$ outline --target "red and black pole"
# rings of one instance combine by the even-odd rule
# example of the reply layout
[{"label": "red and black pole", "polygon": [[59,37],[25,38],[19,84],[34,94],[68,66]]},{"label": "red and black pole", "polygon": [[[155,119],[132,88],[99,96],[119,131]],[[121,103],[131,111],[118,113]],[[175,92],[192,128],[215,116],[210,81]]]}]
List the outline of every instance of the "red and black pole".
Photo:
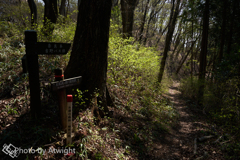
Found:
[{"label": "red and black pole", "polygon": [[[61,121],[62,127],[65,132],[67,129],[67,110],[66,93],[66,89],[64,88],[65,89],[61,89],[57,90],[58,100],[59,105],[59,109]],[[63,81],[64,78],[63,71],[62,69],[55,69],[55,81]]]}]

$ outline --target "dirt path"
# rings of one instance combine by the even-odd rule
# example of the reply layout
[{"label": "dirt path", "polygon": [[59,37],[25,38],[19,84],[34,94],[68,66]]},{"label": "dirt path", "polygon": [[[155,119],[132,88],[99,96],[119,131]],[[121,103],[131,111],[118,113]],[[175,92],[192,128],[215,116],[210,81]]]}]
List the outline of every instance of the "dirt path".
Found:
[{"label": "dirt path", "polygon": [[172,87],[169,88],[169,93],[167,96],[173,104],[175,109],[178,111],[179,115],[178,124],[175,126],[171,127],[169,133],[165,135],[164,140],[159,142],[155,143],[154,151],[155,159],[171,160],[180,159],[184,160],[201,159],[218,159],[216,160],[223,159],[222,153],[219,148],[215,144],[211,143],[218,138],[216,137],[203,142],[197,142],[197,152],[198,153],[194,154],[194,139],[206,136],[212,135],[211,130],[212,126],[207,123],[204,115],[200,115],[203,113],[195,112],[189,108],[181,97],[181,93],[178,89],[180,83],[174,83]]}]

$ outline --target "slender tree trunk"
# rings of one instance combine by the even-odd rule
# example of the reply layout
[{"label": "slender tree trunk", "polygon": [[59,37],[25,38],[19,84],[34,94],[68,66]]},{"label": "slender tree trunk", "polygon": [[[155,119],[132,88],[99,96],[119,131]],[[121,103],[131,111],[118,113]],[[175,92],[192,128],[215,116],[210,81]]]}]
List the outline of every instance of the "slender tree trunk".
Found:
[{"label": "slender tree trunk", "polygon": [[149,1],[151,0],[147,0],[147,4],[145,6],[144,14],[142,18],[141,23],[139,34],[139,42],[140,44],[143,36],[143,32],[146,19],[146,17],[148,9]]},{"label": "slender tree trunk", "polygon": [[237,0],[234,0],[233,3],[232,8],[233,10],[231,18],[230,30],[228,43],[227,52],[229,55],[231,51],[232,42],[233,30],[235,18],[236,6]]},{"label": "slender tree trunk", "polygon": [[185,56],[177,69],[176,73],[177,75],[180,70],[182,66],[186,60],[188,56],[193,49],[194,45],[196,41],[197,40],[193,41],[191,47],[188,51],[186,56]]},{"label": "slender tree trunk", "polygon": [[184,50],[184,47],[185,43],[181,44],[178,48],[179,48],[174,58],[173,62],[179,61],[178,60],[178,59],[180,52]]},{"label": "slender tree trunk", "polygon": [[170,63],[169,66],[170,64],[169,68],[171,68],[171,74],[175,69],[175,67],[173,59],[175,54],[175,50],[176,52],[178,45],[179,47],[180,41],[180,36],[181,34],[179,30],[177,31],[179,32],[176,38],[176,40],[175,44],[174,49],[171,54],[169,60]]},{"label": "slender tree trunk", "polygon": [[143,42],[144,47],[145,46],[147,41],[149,30],[150,23],[154,16],[154,10],[152,10],[150,14],[150,15],[147,25],[145,36]]},{"label": "slender tree trunk", "polygon": [[180,21],[179,24],[177,32],[174,37],[174,41],[173,42],[177,45],[173,48],[176,49],[176,46],[180,43],[180,39],[182,27],[182,21]]},{"label": "slender tree trunk", "polygon": [[192,49],[191,58],[191,73],[190,71],[191,79],[191,88],[193,85],[193,53],[194,53]]},{"label": "slender tree trunk", "polygon": [[223,7],[222,17],[222,21],[221,36],[220,50],[219,53],[219,63],[220,63],[223,57],[223,52],[225,41],[225,37],[226,23],[226,14],[227,4],[227,0],[224,0]]},{"label": "slender tree trunk", "polygon": [[[162,36],[166,31],[168,27],[167,25],[163,30],[162,26],[163,25],[161,25],[159,31],[160,36],[159,37],[157,40],[156,45],[155,43],[156,48],[158,44],[161,39]],[[160,23],[163,24],[163,17],[160,21]],[[164,2],[164,4],[165,4],[165,3]]]},{"label": "slender tree trunk", "polygon": [[86,103],[90,107],[91,101],[94,97],[94,93],[100,93],[99,99],[98,103],[102,102],[100,105],[104,107],[104,111],[108,113],[107,100],[106,76],[107,68],[108,48],[109,32],[112,0],[86,0],[80,2],[78,17],[77,26],[75,34],[71,56],[67,67],[65,71],[65,77],[68,78],[79,76],[82,76],[83,78],[81,86],[82,86],[81,91],[88,91],[84,94],[84,98],[87,98]]},{"label": "slender tree trunk", "polygon": [[28,0],[28,4],[30,8],[31,14],[31,21],[32,29],[36,23],[37,25],[37,8],[35,3],[34,0]]},{"label": "slender tree trunk", "polygon": [[112,9],[116,6],[118,6],[118,0],[113,0],[112,3]]},{"label": "slender tree trunk", "polygon": [[[176,22],[178,14],[179,14],[179,10],[180,0],[177,0],[177,3],[175,9],[175,12],[174,12],[172,20],[170,18],[170,24],[168,30],[168,32],[166,38],[164,50],[163,57],[160,64],[160,69],[158,77],[158,82],[161,83],[164,71],[166,60],[170,45],[173,34],[175,27]],[[174,9],[172,9],[172,13],[174,10]],[[174,8],[174,5],[173,6]]]},{"label": "slender tree trunk", "polygon": [[132,37],[133,25],[134,11],[136,6],[137,0],[121,0],[121,11],[122,17],[123,33],[123,38],[128,38]]},{"label": "slender tree trunk", "polygon": [[61,4],[59,10],[59,14],[65,17],[66,15],[66,9],[65,11],[66,4],[66,0],[61,0]]},{"label": "slender tree trunk", "polygon": [[151,10],[150,15],[148,20],[147,25],[145,36],[143,41],[143,45],[145,46],[148,38],[148,36],[150,24],[156,14],[160,12],[160,11],[163,7],[165,3],[165,0],[164,2],[160,8],[156,11],[156,7],[155,6],[160,3],[160,0],[158,0],[154,5],[153,3],[153,8]]},{"label": "slender tree trunk", "polygon": [[202,39],[201,46],[200,59],[199,76],[199,84],[200,82],[199,90],[198,103],[201,104],[202,104],[203,100],[204,88],[206,69],[206,61],[207,53],[208,37],[209,19],[209,0],[206,0],[205,5],[203,20],[203,26]]},{"label": "slender tree trunk", "polygon": [[175,45],[172,53],[170,57],[170,61],[173,61],[173,58],[176,50],[180,43],[180,34],[182,33],[179,33],[176,39]]},{"label": "slender tree trunk", "polygon": [[[192,49],[191,60],[191,69],[190,73],[191,77],[191,87],[193,87],[193,51]],[[194,37],[193,34],[194,30],[193,32],[193,14],[191,15],[192,19],[192,41]]]}]

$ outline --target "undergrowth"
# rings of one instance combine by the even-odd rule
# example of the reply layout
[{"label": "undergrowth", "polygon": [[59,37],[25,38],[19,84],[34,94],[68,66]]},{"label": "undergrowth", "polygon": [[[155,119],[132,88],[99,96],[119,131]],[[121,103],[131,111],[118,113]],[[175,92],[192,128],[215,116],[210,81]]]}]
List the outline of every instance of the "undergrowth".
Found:
[{"label": "undergrowth", "polygon": [[[118,32],[119,25],[111,24],[109,43],[109,57],[108,70],[107,74],[108,78],[107,84],[114,103],[116,107],[109,110],[113,113],[112,118],[108,117],[103,118],[99,125],[95,125],[93,115],[89,109],[83,109],[76,103],[74,109],[74,133],[73,144],[69,146],[77,149],[75,156],[84,159],[88,158],[93,159],[109,159],[144,158],[151,153],[154,141],[161,141],[168,132],[168,126],[175,124],[178,115],[170,102],[161,96],[166,90],[171,81],[165,78],[164,83],[161,87],[156,88],[156,80],[159,63],[160,58],[154,48],[149,48],[141,47],[137,49],[132,39],[122,39]],[[63,56],[39,56],[39,62],[41,89],[41,98],[45,116],[38,122],[38,126],[33,127],[33,123],[29,120],[29,97],[28,74],[22,73],[21,63],[21,59],[25,53],[24,38],[24,31],[31,28],[29,22],[26,17],[24,27],[10,22],[0,21],[0,28],[1,33],[0,42],[0,93],[1,133],[3,138],[0,139],[1,144],[8,143],[12,143],[19,147],[31,147],[44,149],[57,148],[66,148],[65,142],[66,136],[60,129],[58,120],[59,120],[56,100],[53,94],[45,84],[54,80],[53,71],[57,68],[65,68],[69,60],[70,54]],[[39,42],[65,42],[72,43],[75,31],[76,22],[72,22],[70,18],[56,25],[52,36],[46,38],[42,32],[42,22],[36,28]],[[41,158],[58,158],[63,157],[67,158],[67,155],[44,155],[41,153],[22,155],[22,159]],[[16,132],[20,126],[21,132]],[[81,97],[80,91],[76,96]],[[26,140],[26,143],[20,139]]]},{"label": "undergrowth", "polygon": [[197,78],[195,76],[191,81],[191,78],[182,79],[180,89],[183,95],[189,102],[191,107],[200,109],[205,114],[206,114],[209,119],[211,119],[213,125],[216,125],[223,130],[223,136],[228,135],[227,142],[222,148],[226,149],[227,153],[224,157],[228,159],[233,159],[239,156],[240,146],[239,141],[240,137],[239,136],[240,129],[239,126],[240,120],[239,95],[239,86],[240,82],[238,76],[234,76],[227,79],[221,81],[218,79],[214,80],[215,82],[211,80],[205,82],[205,88],[203,101],[201,106],[193,102],[198,101],[198,91],[200,84]]}]

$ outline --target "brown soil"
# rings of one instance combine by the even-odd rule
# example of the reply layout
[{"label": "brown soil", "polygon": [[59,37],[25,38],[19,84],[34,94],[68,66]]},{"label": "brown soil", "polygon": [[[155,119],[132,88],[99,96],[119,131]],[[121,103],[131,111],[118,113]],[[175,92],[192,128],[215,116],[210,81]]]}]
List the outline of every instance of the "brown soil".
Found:
[{"label": "brown soil", "polygon": [[[103,123],[96,127],[90,126],[92,133],[87,131],[87,127],[83,125],[86,122],[90,122],[86,124],[93,124],[88,115],[79,112],[81,119],[76,123],[82,122],[79,130],[79,135],[75,137],[74,141],[76,145],[73,147],[78,148],[82,137],[90,136],[94,132],[95,135],[103,137],[100,139],[106,141],[105,145],[107,149],[104,150],[99,144],[98,139],[93,139],[92,137],[87,147],[92,145],[106,157],[113,160],[115,155],[114,152],[118,151],[123,154],[121,146],[115,147],[117,138],[122,144],[122,146],[130,146],[132,149],[124,153],[125,157],[124,159],[165,160],[186,160],[199,159],[210,160],[214,159],[219,160],[224,159],[223,156],[222,146],[218,143],[213,143],[219,137],[214,132],[217,132],[222,135],[215,126],[213,131],[213,126],[202,112],[201,110],[196,107],[187,105],[186,100],[183,99],[178,89],[180,83],[174,83],[172,87],[170,87],[169,92],[166,96],[172,102],[174,107],[178,111],[179,116],[174,125],[168,128],[168,132],[154,128],[151,119],[133,117],[129,112],[115,108],[113,118],[111,121],[106,121],[106,124]],[[64,139],[60,136],[55,136],[60,130],[59,118],[54,108],[48,109],[51,103],[47,103],[48,105],[43,109],[45,117],[53,117],[51,118],[45,118],[37,128],[33,125],[28,114],[19,118],[18,117],[29,109],[29,107],[24,110],[22,108],[18,114],[13,116],[11,115],[6,116],[7,112],[2,112],[0,116],[0,134],[3,130],[4,134],[0,135],[0,141],[8,144],[11,143],[18,147],[33,146],[36,148],[39,146],[45,146],[44,150],[53,147],[57,148],[63,145]],[[194,155],[194,139],[215,134],[215,137],[202,142],[197,142],[197,153]],[[134,136],[137,132],[148,137],[150,132],[158,132],[153,138],[147,138],[151,140],[151,145],[148,140],[143,140],[139,133],[139,137]],[[0,100],[0,111],[5,108],[4,106],[8,105],[13,98],[7,98],[9,99]],[[88,149],[88,159],[95,159],[97,153],[93,152]],[[53,138],[51,142],[48,141],[49,138],[45,138],[42,136],[46,131],[52,131],[48,134]],[[55,159],[66,158],[66,156],[56,154],[49,156]],[[115,133],[106,128],[113,128],[111,125],[115,125],[114,129],[120,131]],[[21,133],[21,139],[14,137],[16,133]],[[0,159],[4,159],[2,156],[9,158],[9,156],[2,153],[0,155]],[[21,108],[23,102],[19,101],[17,105]],[[36,140],[35,136],[39,136],[39,140]],[[3,137],[8,137],[4,140],[1,139]],[[49,155],[45,154],[46,160]],[[21,158],[27,155],[21,155]],[[107,137],[107,135],[111,135],[111,137]],[[10,140],[12,136],[14,140]],[[40,158],[40,155],[35,156]],[[1,143],[0,147],[4,145]],[[157,123],[156,125],[161,125]],[[98,130],[100,130],[98,135]],[[33,157],[34,155],[29,155]],[[119,107],[123,108],[124,106]]]},{"label": "brown soil", "polygon": [[181,160],[202,159],[214,159],[218,160],[223,159],[223,154],[220,148],[217,144],[212,143],[219,137],[216,136],[203,142],[197,142],[197,152],[198,153],[194,154],[194,139],[199,138],[205,136],[214,135],[212,129],[212,125],[208,123],[206,117],[200,110],[194,109],[194,110],[187,106],[185,102],[181,97],[178,88],[180,83],[174,83],[172,87],[170,87],[168,96],[166,95],[172,102],[176,110],[178,111],[179,115],[178,123],[170,128],[169,129],[169,134],[166,135],[164,140],[154,143],[154,159],[173,160],[177,159]]}]

